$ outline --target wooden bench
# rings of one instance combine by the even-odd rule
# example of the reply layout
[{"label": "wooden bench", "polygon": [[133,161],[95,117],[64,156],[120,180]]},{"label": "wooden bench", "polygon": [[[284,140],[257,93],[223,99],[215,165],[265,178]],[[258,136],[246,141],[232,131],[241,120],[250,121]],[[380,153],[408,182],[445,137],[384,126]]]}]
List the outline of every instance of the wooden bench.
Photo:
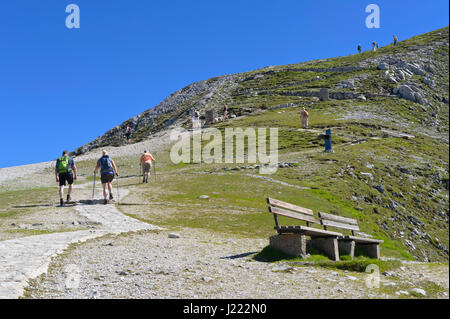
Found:
[{"label": "wooden bench", "polygon": [[369,257],[379,259],[380,255],[379,246],[384,241],[371,238],[373,236],[360,232],[357,220],[355,219],[319,212],[318,215],[320,219],[320,222],[324,229],[324,230],[328,230],[329,227],[341,230],[346,230],[351,232],[351,235],[343,235],[338,238],[339,253],[349,255],[353,258],[355,251],[355,245],[365,255]]},{"label": "wooden bench", "polygon": [[[320,225],[320,221],[315,218],[312,210],[267,197],[268,211],[273,214],[275,222],[275,229],[279,234],[269,238],[271,246],[288,254],[304,258],[306,257],[306,248],[308,244],[322,251],[331,259],[337,261],[339,260],[339,255],[338,238],[344,237],[342,233],[311,227],[311,223]],[[278,216],[283,216],[298,220],[306,223],[306,226],[281,226],[278,220]],[[306,236],[311,238],[307,243]]]}]

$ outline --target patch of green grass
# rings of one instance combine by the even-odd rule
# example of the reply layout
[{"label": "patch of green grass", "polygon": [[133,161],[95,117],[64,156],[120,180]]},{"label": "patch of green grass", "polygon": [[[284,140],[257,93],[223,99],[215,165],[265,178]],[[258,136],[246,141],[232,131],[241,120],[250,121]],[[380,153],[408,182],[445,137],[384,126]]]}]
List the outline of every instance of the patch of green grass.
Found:
[{"label": "patch of green grass", "polygon": [[304,261],[302,258],[298,257],[294,257],[290,255],[284,253],[270,246],[266,246],[259,252],[254,256],[253,257],[254,260],[262,262],[269,262],[296,261]]},{"label": "patch of green grass", "polygon": [[[237,75],[242,80],[235,91],[225,93],[230,112],[245,116],[212,125],[223,132],[227,128],[262,128],[277,127],[279,131],[279,159],[298,163],[293,167],[276,171],[270,178],[293,185],[312,188],[303,190],[245,176],[246,173],[259,174],[254,170],[207,175],[203,171],[220,171],[224,167],[242,166],[238,164],[173,164],[168,161],[160,171],[162,176],[158,183],[161,190],[160,195],[142,185],[135,188],[143,192],[144,202],[154,210],[163,211],[170,210],[170,214],[161,214],[128,212],[147,221],[171,227],[190,227],[229,232],[244,236],[263,237],[273,234],[273,220],[266,210],[264,199],[269,196],[318,211],[356,218],[362,231],[384,240],[381,249],[382,254],[406,259],[421,258],[420,251],[428,251],[432,260],[445,260],[436,247],[440,242],[448,248],[448,223],[432,217],[448,208],[448,191],[444,186],[449,174],[442,173],[438,183],[431,176],[439,171],[448,171],[448,145],[445,141],[446,126],[435,130],[424,121],[422,105],[390,96],[373,97],[366,101],[346,100],[317,102],[315,98],[289,95],[289,90],[298,92],[316,90],[320,87],[333,87],[343,79],[358,77],[362,92],[389,93],[393,86],[373,64],[364,69],[350,72],[310,72],[305,68],[330,68],[351,66],[373,57],[418,50],[419,46],[443,39],[448,33],[448,27],[398,43],[396,47],[389,45],[374,52],[369,51],[344,57],[262,69]],[[300,107],[290,107],[271,110],[266,108],[286,103],[305,104],[310,113],[310,131],[297,131],[301,124]],[[161,127],[173,116],[184,116],[188,122],[186,110],[197,102],[199,96],[181,105],[180,110],[163,116],[142,134]],[[448,107],[434,98],[435,90],[428,90],[427,95],[442,124],[448,123]],[[430,242],[414,238],[408,215],[425,222],[422,230],[431,236]],[[317,136],[331,126],[334,153],[322,153],[323,141]],[[396,130],[417,136],[412,139],[384,138],[383,129]],[[123,175],[136,169],[135,158],[120,164]],[[398,171],[399,166],[411,167],[411,177]],[[448,79],[439,79],[439,92],[448,87]],[[404,244],[408,238],[419,248],[413,251]],[[448,54],[448,46],[436,49],[435,55]],[[367,142],[350,146],[345,142],[363,139]],[[383,184],[386,190],[383,195],[373,187]],[[280,222],[290,225],[296,221],[280,218]],[[198,200],[199,195],[209,195],[209,201]],[[362,173],[372,173],[373,180],[368,179]],[[439,56],[437,60],[445,64],[444,57]],[[269,94],[262,94],[261,90],[270,90]],[[244,108],[252,109],[252,113],[247,113]],[[422,81],[417,76],[413,81]],[[322,258],[314,255],[310,258]]]},{"label": "patch of green grass", "polygon": [[0,218],[8,218],[16,216],[20,214],[21,214],[21,212],[17,210],[8,210],[6,211],[0,211]]},{"label": "patch of green grass", "polygon": [[[11,234],[22,234],[26,236],[42,235],[47,234],[57,233],[66,232],[71,232],[74,230],[50,230],[32,229],[9,229],[4,231]],[[81,229],[76,229],[79,230],[86,230],[89,228],[79,228]]]},{"label": "patch of green grass", "polygon": [[376,259],[361,256],[357,256],[352,260],[343,260],[335,262],[316,262],[315,265],[318,266],[330,269],[335,269],[352,271],[357,272],[366,272],[367,267],[370,265],[376,265],[381,273],[386,271],[395,269],[401,267],[401,262],[397,260],[391,260],[387,261]]},{"label": "patch of green grass", "polygon": [[[0,193],[0,212],[0,216],[4,216],[9,213],[15,212],[14,214],[33,208],[33,204],[38,205],[42,203],[48,204],[53,199],[58,196],[58,191],[56,187],[52,187],[46,188],[42,187],[32,189],[8,191]],[[6,211],[4,215],[1,211]]]},{"label": "patch of green grass", "polygon": [[395,269],[401,266],[401,262],[397,260],[392,260],[386,261],[360,256],[356,256],[352,259],[348,256],[342,255],[339,261],[332,261],[326,256],[325,256],[316,250],[310,250],[307,252],[311,255],[305,259],[298,257],[294,257],[284,253],[270,246],[267,246],[253,257],[254,260],[265,262],[294,262],[301,266],[305,261],[308,265],[312,265],[329,269],[333,269],[346,270],[356,272],[366,272],[367,267],[370,265],[376,265],[379,269],[382,272]]}]

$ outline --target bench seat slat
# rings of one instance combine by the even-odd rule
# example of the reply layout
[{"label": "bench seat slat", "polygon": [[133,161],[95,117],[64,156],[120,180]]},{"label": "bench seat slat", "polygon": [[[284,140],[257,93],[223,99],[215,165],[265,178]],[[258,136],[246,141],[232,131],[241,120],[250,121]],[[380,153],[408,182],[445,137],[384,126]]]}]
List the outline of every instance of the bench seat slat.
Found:
[{"label": "bench seat slat", "polygon": [[350,230],[355,231],[359,231],[359,226],[357,225],[343,224],[345,223],[336,222],[322,219],[321,222],[322,225],[325,226],[333,227],[337,228]]},{"label": "bench seat slat", "polygon": [[302,233],[302,234],[314,237],[343,237],[343,234],[341,233],[314,228],[310,227],[302,226],[297,226],[294,228],[287,226],[282,226],[280,227],[275,227],[276,230],[280,233],[289,233],[293,232],[298,233]]},{"label": "bench seat slat", "polygon": [[312,210],[298,206],[288,203],[280,201],[275,199],[269,198],[267,198],[267,203],[271,206],[273,206],[289,210],[299,213],[300,213],[312,216],[314,215]]},{"label": "bench seat slat", "polygon": [[384,243],[384,241],[382,240],[373,239],[360,237],[350,236],[342,236],[344,237],[340,237],[339,240],[352,240],[358,243],[365,244],[363,243],[372,244],[377,244]]},{"label": "bench seat slat", "polygon": [[269,207],[269,211],[274,214],[275,214],[296,219],[307,222],[319,224],[319,221],[313,217],[308,215],[300,214],[289,211],[276,207]]},{"label": "bench seat slat", "polygon": [[358,223],[356,219],[355,219],[344,217],[334,215],[321,212],[318,213],[319,218],[332,221],[346,224],[357,225]]}]

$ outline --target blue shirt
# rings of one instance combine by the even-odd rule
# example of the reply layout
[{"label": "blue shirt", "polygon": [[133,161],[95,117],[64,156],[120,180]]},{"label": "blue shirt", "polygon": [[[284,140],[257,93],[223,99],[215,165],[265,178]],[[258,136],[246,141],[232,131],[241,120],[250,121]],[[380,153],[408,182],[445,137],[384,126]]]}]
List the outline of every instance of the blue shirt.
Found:
[{"label": "blue shirt", "polygon": [[[105,174],[114,174],[114,171],[112,167],[112,159],[108,156],[104,156],[98,160],[98,163],[100,167],[100,172],[102,175]],[[102,165],[102,160],[106,158],[109,165],[110,166],[106,166]]]}]

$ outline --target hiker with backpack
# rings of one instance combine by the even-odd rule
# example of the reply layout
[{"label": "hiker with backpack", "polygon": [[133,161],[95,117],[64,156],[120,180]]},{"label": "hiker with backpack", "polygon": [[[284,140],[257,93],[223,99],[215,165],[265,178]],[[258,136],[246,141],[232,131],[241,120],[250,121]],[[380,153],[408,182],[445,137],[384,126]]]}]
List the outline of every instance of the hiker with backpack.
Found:
[{"label": "hiker with backpack", "polygon": [[68,151],[64,150],[61,157],[56,160],[55,173],[56,181],[59,185],[60,206],[64,206],[64,199],[63,201],[64,193],[64,188],[67,182],[68,185],[67,202],[71,202],[71,195],[73,188],[73,184],[74,180],[77,180],[77,169],[75,165],[72,157],[70,157]]},{"label": "hiker with backpack", "polygon": [[145,150],[140,159],[140,164],[142,169],[143,177],[143,183],[148,183],[148,178],[150,174],[152,165],[152,161],[155,161],[154,157],[149,153]]},{"label": "hiker with backpack", "polygon": [[94,174],[96,174],[100,168],[101,181],[103,188],[104,204],[108,204],[107,196],[108,198],[108,190],[109,192],[109,200],[113,200],[112,186],[111,184],[114,179],[114,175],[119,176],[116,166],[114,162],[109,156],[107,151],[103,149],[102,153],[102,157],[97,161],[96,169],[95,167]]},{"label": "hiker with backpack", "polygon": [[398,41],[398,37],[395,35],[393,36],[394,40],[393,45],[396,46]]},{"label": "hiker with backpack", "polygon": [[359,54],[360,52],[361,54],[362,48],[361,43],[360,45],[359,43],[357,49]]}]

